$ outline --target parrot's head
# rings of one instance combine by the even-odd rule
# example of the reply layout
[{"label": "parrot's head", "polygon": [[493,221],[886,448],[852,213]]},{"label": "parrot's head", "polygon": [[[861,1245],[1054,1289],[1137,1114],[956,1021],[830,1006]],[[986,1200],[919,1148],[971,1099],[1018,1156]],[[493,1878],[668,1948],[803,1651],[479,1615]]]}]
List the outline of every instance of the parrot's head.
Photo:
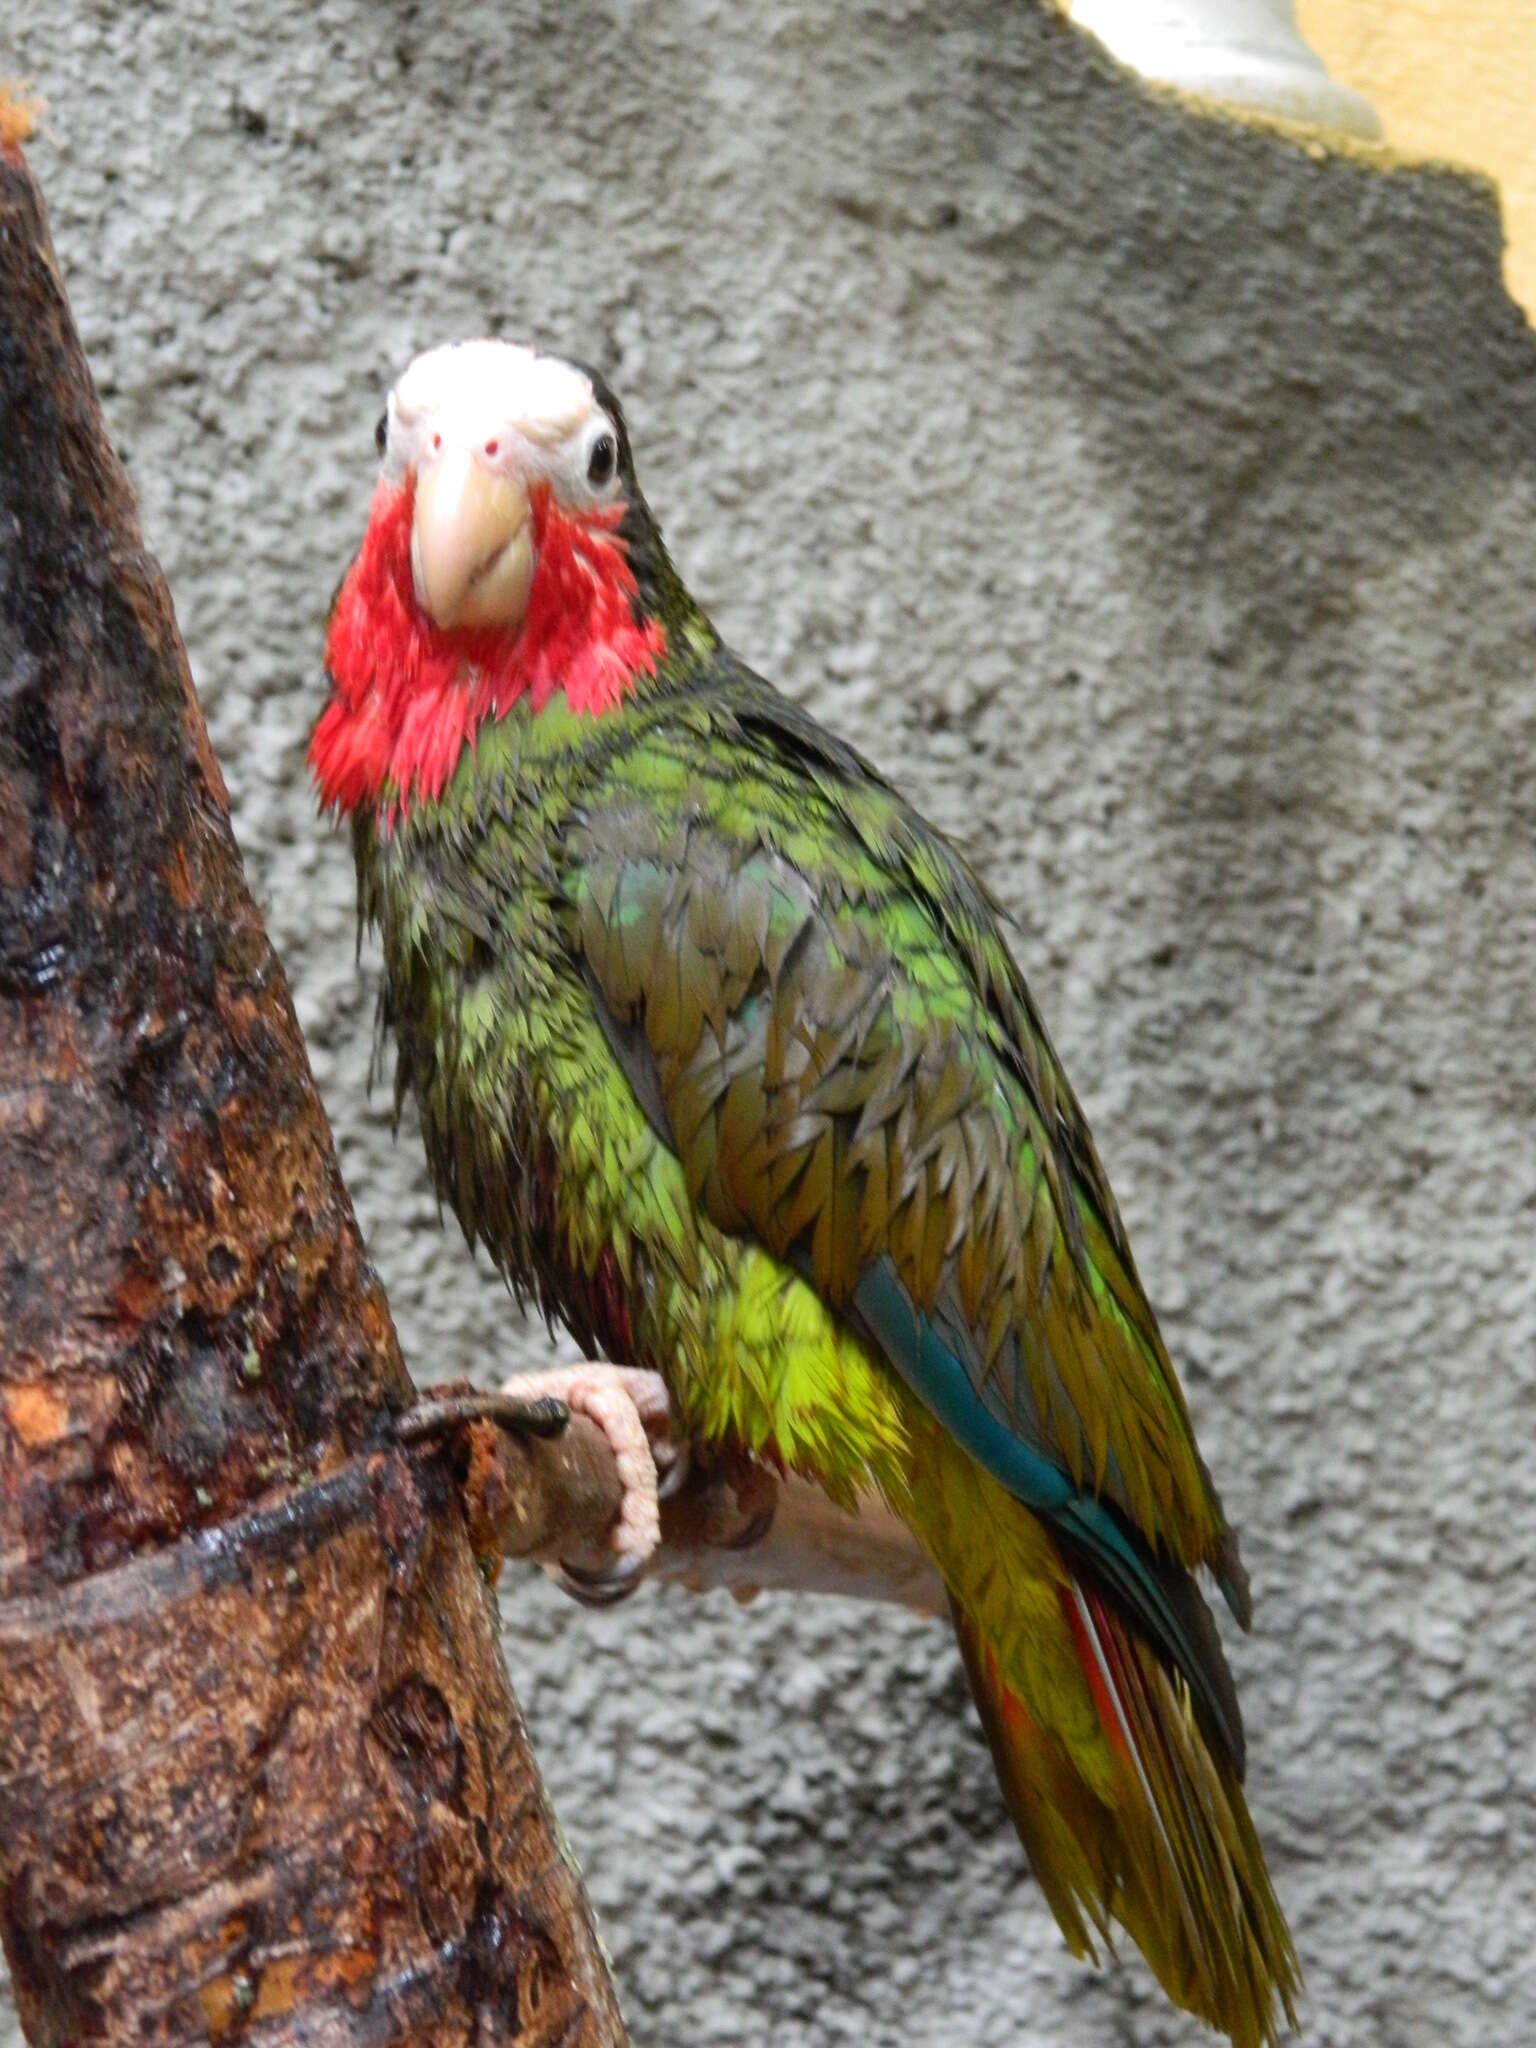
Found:
[{"label": "parrot's head", "polygon": [[325,650],[333,695],[314,733],[309,756],[323,803],[346,811],[377,805],[389,820],[439,795],[480,724],[529,696],[536,710],[558,689],[577,713],[600,715],[654,671],[667,648],[666,614],[678,586],[635,478],[623,413],[598,375],[562,358],[497,340],[473,340],[418,355],[392,388],[376,437],[382,467],[364,540],[335,600]]}]

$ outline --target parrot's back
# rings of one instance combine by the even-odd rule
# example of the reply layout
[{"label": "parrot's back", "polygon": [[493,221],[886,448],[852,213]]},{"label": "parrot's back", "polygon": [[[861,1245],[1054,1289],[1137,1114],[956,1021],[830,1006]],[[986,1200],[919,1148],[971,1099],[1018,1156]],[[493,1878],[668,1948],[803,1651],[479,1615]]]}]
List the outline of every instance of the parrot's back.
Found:
[{"label": "parrot's back", "polygon": [[1192,1575],[1205,1565],[1246,1621],[1246,1581],[1086,1125],[977,879],[872,769],[701,635],[685,656],[602,718],[576,716],[559,693],[484,725],[439,799],[389,823],[358,813],[359,902],[385,935],[384,1015],[399,1039],[398,1088],[415,1094],[438,1188],[517,1289],[564,1319],[590,1352],[663,1372],[687,1430],[741,1443],[815,1477],[841,1502],[876,1485],[933,1555],[950,1590],[962,1652],[1011,1812],[1064,1933],[1079,1953],[1120,1919],[1175,1998],[1245,2044],[1275,2039],[1274,1997],[1290,2012],[1296,1965],[1241,1792],[1242,1724],[1216,1631]]}]

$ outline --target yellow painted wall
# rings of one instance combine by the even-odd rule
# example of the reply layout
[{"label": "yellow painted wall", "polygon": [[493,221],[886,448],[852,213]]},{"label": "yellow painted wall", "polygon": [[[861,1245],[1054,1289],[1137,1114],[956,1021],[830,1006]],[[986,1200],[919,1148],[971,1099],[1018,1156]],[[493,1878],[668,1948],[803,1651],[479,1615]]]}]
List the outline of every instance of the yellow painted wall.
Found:
[{"label": "yellow painted wall", "polygon": [[1334,77],[1362,92],[1380,115],[1388,142],[1402,153],[1437,157],[1474,166],[1492,176],[1501,188],[1508,244],[1506,275],[1512,295],[1536,318],[1536,0],[1296,0],[1296,15],[1303,34]]}]

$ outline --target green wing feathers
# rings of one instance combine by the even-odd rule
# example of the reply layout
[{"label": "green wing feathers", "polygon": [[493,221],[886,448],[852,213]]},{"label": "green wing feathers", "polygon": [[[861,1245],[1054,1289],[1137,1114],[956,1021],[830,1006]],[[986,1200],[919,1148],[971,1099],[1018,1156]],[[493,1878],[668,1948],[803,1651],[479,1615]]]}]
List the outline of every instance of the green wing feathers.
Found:
[{"label": "green wing feathers", "polygon": [[[720,1231],[759,1243],[802,1274],[824,1303],[857,1322],[871,1273],[882,1261],[967,1377],[968,1391],[1044,1480],[1037,1496],[1005,1460],[984,1472],[912,1406],[906,1495],[896,1502],[933,1552],[950,1585],[973,1684],[1025,1844],[1069,1939],[1081,1946],[1113,1916],[1127,1926],[1174,1997],[1248,2043],[1271,2037],[1274,1992],[1289,2012],[1296,1970],[1240,1790],[1241,1731],[1218,1639],[1186,1570],[1208,1565],[1246,1624],[1247,1582],[1085,1123],[979,883],[886,785],[763,687],[744,680],[674,720],[662,714],[584,806],[564,872],[577,946],[615,1054],[682,1165],[690,1201]],[[1064,1545],[1018,1503],[1049,1504],[1050,1483],[1078,1494],[1135,1568],[1130,1576],[1079,1579]],[[1102,1590],[1107,1582],[1137,1601],[1135,1571],[1170,1594],[1182,1668],[1163,1668],[1144,1636]],[[690,773],[675,805],[655,804],[657,754],[685,753]]]},{"label": "green wing feathers", "polygon": [[[1081,1488],[1107,1497],[1148,1544],[1183,1566],[1215,1568],[1246,1616],[1241,1566],[1083,1120],[975,878],[885,785],[760,684],[749,682],[654,722],[612,765],[569,840],[565,881],[574,909],[572,936],[638,1092],[658,1096],[695,1205],[721,1230],[745,1235],[802,1264],[820,1296],[845,1314],[868,1263],[889,1253],[915,1303],[954,1331],[983,1402]],[[682,753],[691,771],[670,804],[658,802],[656,756]]]}]

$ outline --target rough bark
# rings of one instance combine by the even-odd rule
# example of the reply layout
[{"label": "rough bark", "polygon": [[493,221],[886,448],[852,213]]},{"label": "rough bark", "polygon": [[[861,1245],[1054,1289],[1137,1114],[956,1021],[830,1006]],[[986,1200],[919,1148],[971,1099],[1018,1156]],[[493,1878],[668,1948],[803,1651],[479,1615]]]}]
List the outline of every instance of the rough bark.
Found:
[{"label": "rough bark", "polygon": [[510,1689],[442,1437],[401,1439],[395,1421],[413,1399],[380,1283],[366,1260],[282,975],[247,887],[166,590],[140,539],[128,482],[107,442],[31,178],[14,147],[0,147],[0,1926],[29,2040],[620,2043],[625,2038],[576,1875],[562,1851]]}]

